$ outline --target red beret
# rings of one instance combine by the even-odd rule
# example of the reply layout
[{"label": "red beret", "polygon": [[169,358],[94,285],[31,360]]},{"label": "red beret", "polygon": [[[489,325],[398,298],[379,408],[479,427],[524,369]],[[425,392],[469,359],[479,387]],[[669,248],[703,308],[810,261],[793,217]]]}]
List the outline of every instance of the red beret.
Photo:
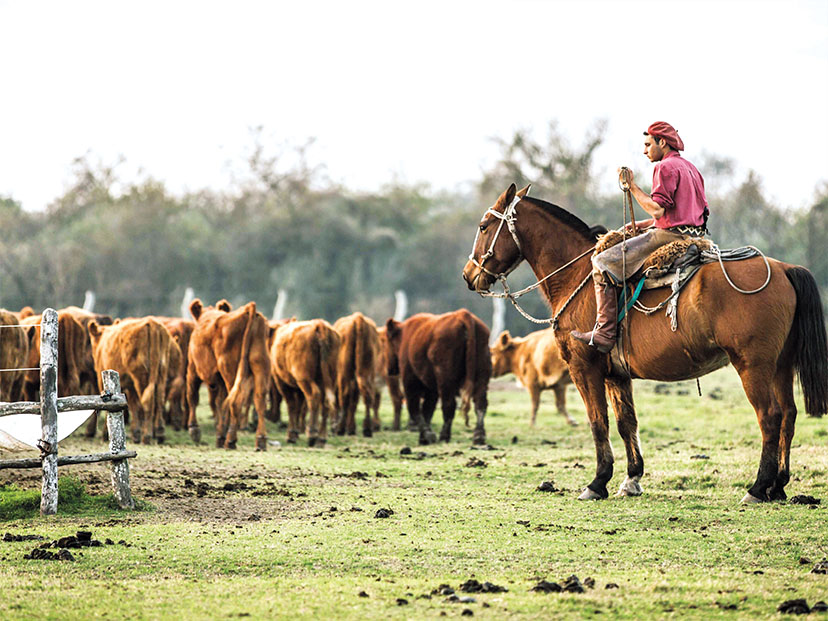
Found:
[{"label": "red beret", "polygon": [[684,145],[676,130],[669,123],[663,122],[655,122],[647,128],[646,134],[659,138],[664,138],[668,145],[673,149],[679,151],[684,150]]}]

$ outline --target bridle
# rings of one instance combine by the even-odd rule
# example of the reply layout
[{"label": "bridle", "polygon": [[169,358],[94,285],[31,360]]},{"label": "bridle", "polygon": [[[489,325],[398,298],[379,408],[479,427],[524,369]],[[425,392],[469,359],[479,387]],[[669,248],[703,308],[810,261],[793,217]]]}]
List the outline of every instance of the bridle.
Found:
[{"label": "bridle", "polygon": [[[477,244],[481,230],[479,225],[473,244],[469,259],[479,269],[502,283],[504,291],[500,293],[491,291],[476,291],[481,297],[504,298],[509,299],[518,311],[527,319],[535,323],[541,324],[550,323],[553,329],[557,328],[559,316],[577,294],[591,278],[591,272],[577,287],[554,316],[548,319],[537,319],[523,310],[517,302],[517,298],[538,288],[544,281],[557,274],[594,250],[594,245],[576,257],[533,284],[515,293],[510,292],[506,277],[517,268],[524,258],[521,244],[516,232],[516,205],[521,202],[522,197],[516,196],[502,214],[491,207],[484,213],[484,217],[489,214],[500,220],[499,224],[488,250],[480,257],[479,262],[474,256],[474,250]],[[484,264],[494,253],[494,248],[504,223],[505,222],[518,250],[518,255],[514,263],[501,273],[497,274],[485,268]],[[476,279],[480,277],[479,272]]]},{"label": "bridle", "polygon": [[[475,259],[474,252],[481,230],[479,226],[477,230],[469,260],[482,271],[498,280],[505,282],[505,278],[521,263],[524,257],[522,251],[522,247],[516,232],[516,206],[523,199],[519,196],[515,196],[509,206],[501,213],[490,207],[483,215],[491,215],[500,220],[498,227],[488,249],[481,257],[479,261]],[[504,223],[505,222],[518,250],[518,255],[514,263],[506,270],[498,274],[492,272],[484,267],[484,262],[494,255],[494,248]],[[484,297],[505,297],[492,294],[487,295],[481,294]]]}]

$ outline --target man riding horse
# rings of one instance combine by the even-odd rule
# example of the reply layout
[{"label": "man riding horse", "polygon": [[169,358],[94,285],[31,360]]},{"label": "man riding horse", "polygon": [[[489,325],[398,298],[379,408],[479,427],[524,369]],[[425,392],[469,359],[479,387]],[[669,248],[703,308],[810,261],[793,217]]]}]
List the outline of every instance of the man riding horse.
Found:
[{"label": "man riding horse", "polygon": [[618,313],[616,287],[634,274],[654,250],[686,236],[701,237],[705,235],[708,212],[703,178],[694,165],[680,155],[684,145],[676,130],[667,122],[657,122],[650,125],[644,135],[645,155],[656,164],[653,174],[652,194],[648,195],[634,182],[632,171],[625,168],[619,169],[619,177],[623,185],[627,183],[638,204],[653,218],[635,224],[647,230],[625,243],[613,246],[592,257],[594,286],[597,306],[597,318],[593,330],[588,332],[570,331],[574,338],[596,348],[604,354],[615,346]]}]

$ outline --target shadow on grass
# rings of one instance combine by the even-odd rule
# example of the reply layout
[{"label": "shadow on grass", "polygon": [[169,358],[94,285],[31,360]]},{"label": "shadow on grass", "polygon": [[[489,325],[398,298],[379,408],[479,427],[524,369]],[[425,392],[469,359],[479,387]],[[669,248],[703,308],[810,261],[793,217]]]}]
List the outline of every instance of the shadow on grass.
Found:
[{"label": "shadow on grass", "polygon": [[[69,475],[61,477],[58,482],[58,515],[98,515],[122,512],[113,494],[94,496],[87,493],[85,485],[75,476]],[[40,512],[41,493],[37,490],[27,490],[21,489],[14,485],[0,486],[0,521],[7,521],[19,519],[27,519],[39,516]],[[135,499],[136,511],[153,511],[153,506],[147,502]]]}]

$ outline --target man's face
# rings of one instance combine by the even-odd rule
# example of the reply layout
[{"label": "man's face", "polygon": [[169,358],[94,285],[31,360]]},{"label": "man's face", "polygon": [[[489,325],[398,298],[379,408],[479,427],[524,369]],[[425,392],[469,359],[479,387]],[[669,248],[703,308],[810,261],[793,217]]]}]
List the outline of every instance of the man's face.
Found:
[{"label": "man's face", "polygon": [[664,139],[660,139],[654,136],[646,135],[644,143],[645,147],[644,154],[648,157],[651,162],[656,162],[661,161],[666,151],[660,146],[659,142],[664,142]]}]

